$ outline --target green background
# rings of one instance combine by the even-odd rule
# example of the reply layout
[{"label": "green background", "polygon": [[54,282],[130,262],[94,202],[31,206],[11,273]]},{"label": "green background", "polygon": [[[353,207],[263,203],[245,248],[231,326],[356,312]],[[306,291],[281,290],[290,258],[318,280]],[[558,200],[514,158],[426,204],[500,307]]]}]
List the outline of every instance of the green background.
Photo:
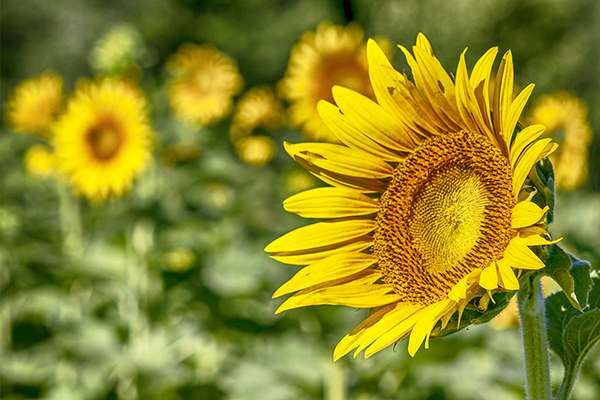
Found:
[{"label": "green background", "polygon": [[[470,67],[492,45],[514,53],[516,82],[523,87],[532,81],[537,85],[531,101],[544,94],[565,89],[587,101],[593,131],[600,129],[600,2],[569,0],[453,0],[411,1],[233,0],[201,1],[182,0],[76,1],[3,0],[1,11],[1,104],[19,82],[51,68],[62,75],[69,92],[78,78],[96,74],[90,63],[92,48],[112,27],[125,23],[140,33],[136,61],[142,69],[141,84],[152,106],[153,129],[157,132],[153,168],[138,181],[129,196],[96,207],[74,199],[52,179],[42,181],[28,176],[23,167],[23,153],[42,139],[11,132],[3,118],[0,152],[2,172],[0,223],[2,229],[0,284],[1,397],[8,399],[245,399],[249,400],[344,399],[523,399],[522,351],[517,328],[498,331],[488,325],[472,327],[456,335],[432,341],[430,350],[421,350],[411,360],[402,341],[367,360],[348,356],[334,364],[331,357],[336,343],[366,315],[364,310],[324,306],[304,308],[274,316],[281,299],[271,300],[272,293],[298,269],[272,261],[263,250],[265,244],[307,221],[284,212],[280,202],[295,191],[287,184],[291,174],[302,173],[283,150],[282,141],[301,142],[300,132],[284,127],[277,134],[278,154],[270,164],[256,169],[239,162],[228,139],[229,120],[198,130],[182,124],[169,112],[164,62],[183,42],[210,43],[237,60],[248,89],[259,83],[274,84],[283,76],[291,47],[305,30],[314,30],[323,19],[342,24],[352,19],[363,25],[367,37],[379,35],[410,48],[419,32],[425,33],[446,70],[455,71],[461,51],[468,46],[467,63]],[[590,177],[580,189],[558,194],[552,235],[565,237],[563,246],[598,267],[600,259],[600,138],[595,134],[590,149]],[[585,365],[574,392],[574,399],[600,399],[600,356],[597,348]],[[83,254],[71,257],[63,252],[60,223],[81,215]],[[168,167],[159,161],[162,150],[182,141],[201,147],[200,157]],[[178,248],[191,249],[196,259],[183,270],[168,265],[168,253]],[[557,384],[562,374],[559,360],[552,356],[552,378]],[[398,50],[395,56],[397,68],[409,70]]]}]

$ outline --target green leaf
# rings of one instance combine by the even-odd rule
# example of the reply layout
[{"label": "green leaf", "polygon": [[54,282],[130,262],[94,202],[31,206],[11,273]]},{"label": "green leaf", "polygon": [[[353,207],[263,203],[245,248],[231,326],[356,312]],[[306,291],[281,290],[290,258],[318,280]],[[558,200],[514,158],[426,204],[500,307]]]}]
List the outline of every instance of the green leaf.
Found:
[{"label": "green leaf", "polygon": [[546,311],[547,329],[549,344],[552,351],[560,357],[566,369],[572,369],[577,370],[589,352],[600,340],[600,278],[590,278],[588,272],[588,277],[592,286],[589,295],[589,303],[584,312],[580,312],[569,306],[569,300],[558,292],[546,298]]},{"label": "green leaf", "polygon": [[600,340],[600,309],[594,309],[573,318],[566,327],[563,336],[563,341],[565,358],[568,364],[580,364],[591,350]]},{"label": "green leaf", "polygon": [[581,260],[570,254],[569,255],[572,263],[570,273],[574,281],[574,292],[580,304],[587,305],[588,301],[588,295],[593,284],[590,274],[591,270],[591,263],[585,260]]},{"label": "green leaf", "polygon": [[[553,278],[559,285],[573,307],[580,311],[583,310],[574,291],[574,280],[570,272],[572,264],[571,257],[561,248],[558,245],[554,244],[548,246],[548,257],[546,261],[546,268],[544,268],[543,272]],[[580,291],[584,291],[583,287]]]}]

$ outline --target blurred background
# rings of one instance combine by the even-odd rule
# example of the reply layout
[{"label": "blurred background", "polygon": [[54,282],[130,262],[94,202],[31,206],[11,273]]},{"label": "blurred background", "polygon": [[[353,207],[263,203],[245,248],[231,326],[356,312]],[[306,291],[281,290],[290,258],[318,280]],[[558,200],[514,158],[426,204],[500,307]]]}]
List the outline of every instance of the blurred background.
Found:
[{"label": "blurred background", "polygon": [[[295,78],[287,63],[302,73],[303,60],[290,62],[293,45],[311,40],[305,33],[353,23],[352,33],[342,33],[358,43],[353,51],[361,57],[362,35],[395,45],[387,47],[397,69],[410,71],[395,43],[410,49],[420,31],[426,34],[445,69],[454,73],[460,53],[468,46],[467,63],[470,68],[490,46],[514,53],[516,87],[537,84],[521,123],[544,123],[561,147],[554,160],[557,177],[557,195],[553,236],[564,236],[564,248],[600,267],[600,101],[600,3],[593,0],[397,0],[379,1],[357,0],[110,0],[3,0],[1,12],[1,100],[2,104],[0,224],[1,229],[0,304],[1,397],[7,399],[228,399],[237,400],[356,399],[521,399],[524,395],[521,344],[514,314],[436,341],[410,359],[403,341],[366,360],[349,356],[333,364],[332,355],[336,343],[365,317],[367,311],[325,306],[302,308],[278,315],[273,314],[283,300],[270,297],[299,267],[274,262],[262,250],[271,240],[308,222],[284,211],[281,203],[287,196],[322,184],[295,164],[283,149],[283,141],[321,140],[294,106],[304,94],[289,88],[318,74]],[[66,102],[82,78],[115,78],[136,86],[147,102],[153,135],[146,166],[124,195],[99,199],[76,195],[62,175],[52,168],[53,137],[28,132],[12,118],[18,84],[46,73],[61,77]],[[209,117],[187,113],[177,106],[177,82],[185,77],[186,64],[179,55],[186,49],[209,48],[225,59],[232,83],[223,95],[224,105]],[[577,381],[573,399],[600,399],[600,352],[595,348]],[[563,373],[558,359],[552,356],[553,380],[557,386]],[[35,159],[33,147],[46,154]]]}]

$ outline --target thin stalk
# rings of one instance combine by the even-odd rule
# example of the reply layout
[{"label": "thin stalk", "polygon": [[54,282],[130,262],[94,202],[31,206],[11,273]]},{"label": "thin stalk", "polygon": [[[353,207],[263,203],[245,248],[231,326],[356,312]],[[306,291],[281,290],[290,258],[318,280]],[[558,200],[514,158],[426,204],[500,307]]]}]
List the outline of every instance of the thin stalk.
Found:
[{"label": "thin stalk", "polygon": [[579,372],[579,367],[574,367],[572,368],[565,368],[563,380],[559,389],[556,395],[555,400],[569,400],[571,397],[572,391]]},{"label": "thin stalk", "polygon": [[527,400],[551,400],[551,388],[548,345],[545,320],[545,305],[539,277],[533,276],[528,279],[524,280],[517,294],[521,327],[521,333],[524,351],[525,375]]},{"label": "thin stalk", "polygon": [[80,255],[83,249],[82,240],[82,232],[79,199],[74,196],[69,188],[57,182],[57,187],[59,198],[59,210],[61,230],[63,253],[67,255]]}]

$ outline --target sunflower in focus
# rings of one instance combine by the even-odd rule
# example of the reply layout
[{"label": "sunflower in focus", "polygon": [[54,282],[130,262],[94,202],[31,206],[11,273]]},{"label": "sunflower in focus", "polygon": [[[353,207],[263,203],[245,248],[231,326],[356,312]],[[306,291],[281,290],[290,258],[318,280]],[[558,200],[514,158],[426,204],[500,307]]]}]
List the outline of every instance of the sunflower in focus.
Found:
[{"label": "sunflower in focus", "polygon": [[543,96],[536,102],[530,116],[530,120],[543,124],[547,127],[546,135],[551,136],[561,145],[558,151],[551,155],[550,159],[554,166],[556,186],[558,190],[572,190],[580,186],[587,179],[588,169],[588,148],[591,142],[592,132],[587,116],[588,111],[586,103],[581,99],[566,92],[561,92]]},{"label": "sunflower in focus", "polygon": [[169,86],[169,95],[172,109],[179,118],[187,122],[201,126],[216,123],[230,113],[233,105],[232,97],[240,92],[244,84],[236,63],[233,59],[223,54],[211,45],[197,45],[193,43],[184,43],[179,48],[177,52],[169,57],[166,62],[167,69],[174,77]]},{"label": "sunflower in focus", "polygon": [[16,87],[8,102],[7,113],[7,117],[10,124],[14,130],[23,133],[28,133],[37,134],[46,137],[50,135],[49,127],[62,108],[63,100],[63,80],[58,74],[51,72],[46,72],[40,76],[23,81]]},{"label": "sunflower in focus", "polygon": [[93,201],[100,202],[112,195],[120,196],[131,187],[133,179],[142,171],[149,161],[151,143],[153,134],[151,130],[146,101],[137,88],[123,81],[111,79],[105,79],[99,82],[86,81],[80,84],[68,102],[66,111],[53,126],[53,130],[56,148],[56,165],[59,170],[68,176],[76,191]]},{"label": "sunflower in focus", "polygon": [[338,86],[332,88],[335,105],[327,101],[319,102],[319,113],[341,144],[317,143],[285,144],[287,152],[306,169],[331,186],[304,191],[284,201],[286,211],[308,218],[330,219],[299,228],[275,240],[266,247],[272,258],[288,264],[307,265],[275,292],[274,297],[296,292],[281,305],[277,312],[310,305],[327,304],[371,309],[369,316],[339,342],[333,354],[336,360],[355,349],[354,357],[364,350],[366,358],[409,335],[408,352],[412,357],[423,343],[428,347],[430,334],[438,336],[455,314],[460,318],[465,307],[473,301],[483,313],[496,292],[518,290],[520,271],[543,269],[544,264],[529,247],[553,243],[543,227],[547,210],[529,201],[535,191],[525,181],[535,162],[552,153],[557,147],[549,138],[537,140],[545,128],[541,125],[527,126],[512,139],[521,113],[533,89],[531,84],[513,99],[513,62],[510,50],[502,57],[491,97],[488,91],[492,66],[498,52],[497,47],[487,51],[468,74],[464,51],[459,60],[455,81],[445,72],[424,35],[419,34],[412,54],[402,46],[414,78],[414,83],[404,74],[395,71],[381,48],[371,39],[367,46],[369,74],[376,102],[354,91]]},{"label": "sunflower in focus", "polygon": [[[316,32],[306,32],[292,49],[290,59],[284,79],[278,84],[282,96],[290,102],[289,115],[291,124],[295,127],[300,128],[307,139],[319,141],[338,142],[337,138],[327,127],[319,116],[317,109],[318,102],[323,99],[332,103],[336,102],[332,95],[332,86],[339,85],[352,89],[374,100],[374,95],[369,78],[363,30],[357,23],[351,23],[346,26],[336,26],[324,21],[317,27]],[[377,40],[388,54],[392,47],[386,39]]]}]

